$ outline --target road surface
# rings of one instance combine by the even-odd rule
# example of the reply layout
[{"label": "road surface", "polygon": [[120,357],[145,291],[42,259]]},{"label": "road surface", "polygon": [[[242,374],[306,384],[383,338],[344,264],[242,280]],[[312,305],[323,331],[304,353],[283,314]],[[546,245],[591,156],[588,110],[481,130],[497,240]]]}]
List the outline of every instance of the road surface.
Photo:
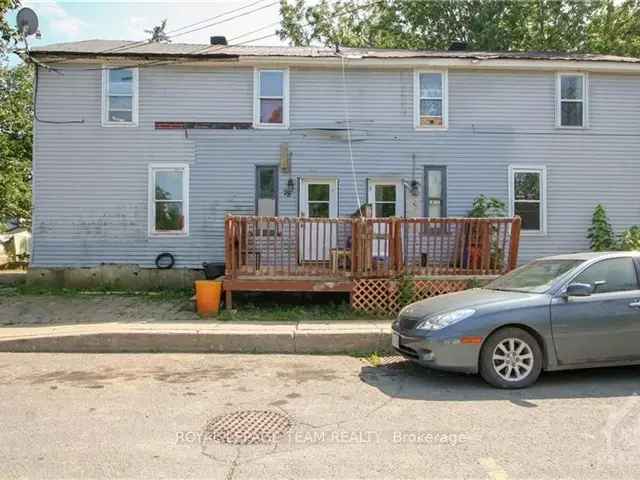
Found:
[{"label": "road surface", "polygon": [[638,478],[640,474],[640,396],[639,367],[545,374],[533,389],[511,392],[492,389],[476,377],[419,370],[396,362],[376,367],[361,359],[344,356],[214,355],[166,355],[0,354],[0,478],[176,478],[266,479],[367,478],[483,478],[504,480],[522,478]]}]

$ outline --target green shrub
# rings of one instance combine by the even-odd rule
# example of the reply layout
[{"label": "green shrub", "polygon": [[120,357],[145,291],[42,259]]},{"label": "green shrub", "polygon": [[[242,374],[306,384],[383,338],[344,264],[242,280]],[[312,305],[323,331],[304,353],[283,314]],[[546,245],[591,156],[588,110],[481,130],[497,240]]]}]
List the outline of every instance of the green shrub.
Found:
[{"label": "green shrub", "polygon": [[618,242],[617,249],[623,251],[627,251],[640,250],[640,226],[632,226],[621,233],[619,237]]},{"label": "green shrub", "polygon": [[397,278],[398,292],[398,303],[401,308],[406,306],[414,302],[415,294],[415,283],[413,279],[410,275],[403,275]]},{"label": "green shrub", "polygon": [[591,251],[606,251],[615,249],[616,245],[614,233],[604,208],[601,204],[598,204],[595,209],[592,218],[592,224],[589,228],[587,237],[591,243]]},{"label": "green shrub", "polygon": [[481,218],[506,217],[506,206],[505,202],[493,197],[488,198],[483,195],[480,195],[473,200],[472,207],[467,216],[471,218]]}]

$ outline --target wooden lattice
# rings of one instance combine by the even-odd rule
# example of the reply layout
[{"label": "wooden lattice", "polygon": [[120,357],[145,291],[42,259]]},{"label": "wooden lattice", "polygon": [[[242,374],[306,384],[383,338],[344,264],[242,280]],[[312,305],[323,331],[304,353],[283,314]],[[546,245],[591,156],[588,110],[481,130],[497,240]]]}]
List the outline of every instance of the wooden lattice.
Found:
[{"label": "wooden lattice", "polygon": [[[375,314],[385,314],[394,315],[398,313],[401,307],[399,300],[398,281],[390,279],[363,279],[355,281],[351,296],[351,305],[353,309]],[[436,279],[434,280],[414,280],[414,289],[413,302],[438,295],[469,289],[469,279]]]},{"label": "wooden lattice", "polygon": [[422,300],[433,296],[460,291],[469,288],[469,281],[465,279],[458,280],[449,279],[445,280],[414,280],[414,301]]},{"label": "wooden lattice", "polygon": [[385,313],[391,313],[398,310],[398,290],[394,283],[387,279],[363,279],[355,281],[351,296],[351,305],[354,309],[376,314]]}]

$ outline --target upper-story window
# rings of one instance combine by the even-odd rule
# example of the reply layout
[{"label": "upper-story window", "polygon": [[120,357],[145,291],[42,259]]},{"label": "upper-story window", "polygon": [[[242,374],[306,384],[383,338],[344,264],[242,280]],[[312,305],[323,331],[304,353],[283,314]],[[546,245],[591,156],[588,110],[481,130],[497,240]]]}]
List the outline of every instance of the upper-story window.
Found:
[{"label": "upper-story window", "polygon": [[103,70],[102,85],[102,124],[105,126],[136,126],[138,123],[138,69],[134,68],[121,69],[115,68],[107,68]]},{"label": "upper-story window", "polygon": [[557,108],[556,115],[558,127],[582,128],[586,126],[587,112],[587,77],[583,74],[558,74],[557,79]]},{"label": "upper-story window", "polygon": [[414,126],[418,129],[446,129],[448,125],[448,83],[446,71],[416,71],[414,79]]},{"label": "upper-story window", "polygon": [[274,70],[258,69],[255,71],[254,86],[254,125],[257,127],[269,127],[284,128],[288,127],[289,114],[288,85],[288,70]]}]

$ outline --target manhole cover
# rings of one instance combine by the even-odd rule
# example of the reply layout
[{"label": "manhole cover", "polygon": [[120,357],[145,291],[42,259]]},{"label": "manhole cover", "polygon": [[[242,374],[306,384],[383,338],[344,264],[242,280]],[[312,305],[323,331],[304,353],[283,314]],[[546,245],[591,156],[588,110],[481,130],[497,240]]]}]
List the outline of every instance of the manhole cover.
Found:
[{"label": "manhole cover", "polygon": [[249,411],[240,411],[216,417],[210,420],[207,424],[205,431],[207,438],[224,444],[243,445],[250,445],[275,443],[291,429],[292,421],[286,415],[271,411],[247,410]]}]

